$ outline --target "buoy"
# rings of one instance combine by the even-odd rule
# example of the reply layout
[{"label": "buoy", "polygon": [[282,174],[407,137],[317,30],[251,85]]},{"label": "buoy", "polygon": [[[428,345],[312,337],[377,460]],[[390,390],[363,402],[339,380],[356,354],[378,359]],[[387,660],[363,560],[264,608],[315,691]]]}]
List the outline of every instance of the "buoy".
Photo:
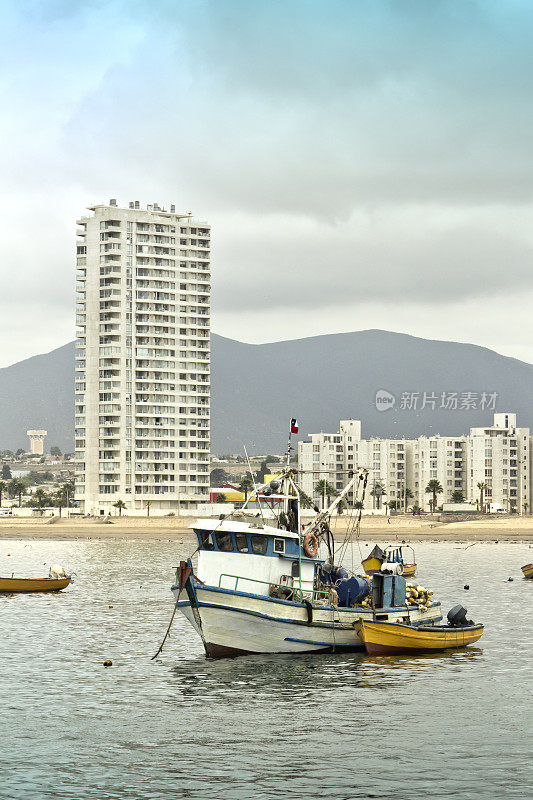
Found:
[{"label": "buoy", "polygon": [[103,662],[104,667],[108,667],[112,666],[112,662],[111,660],[107,660]]},{"label": "buoy", "polygon": [[110,605],[108,606],[110,610],[111,609],[113,608],[113,605]]},{"label": "buoy", "polygon": [[469,588],[470,588],[468,584],[466,585],[464,585],[464,590],[469,590]]},{"label": "buoy", "polygon": [[509,577],[508,580],[509,582],[513,582],[514,578],[513,580],[513,577]]}]

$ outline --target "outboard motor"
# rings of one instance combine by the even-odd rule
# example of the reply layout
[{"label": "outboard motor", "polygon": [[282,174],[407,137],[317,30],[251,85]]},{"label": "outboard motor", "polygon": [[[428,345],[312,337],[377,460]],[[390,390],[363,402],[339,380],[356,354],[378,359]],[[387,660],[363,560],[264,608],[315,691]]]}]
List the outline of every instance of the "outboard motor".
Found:
[{"label": "outboard motor", "polygon": [[449,611],[447,615],[448,622],[451,627],[461,627],[475,624],[466,618],[467,609],[459,604],[458,604]]}]

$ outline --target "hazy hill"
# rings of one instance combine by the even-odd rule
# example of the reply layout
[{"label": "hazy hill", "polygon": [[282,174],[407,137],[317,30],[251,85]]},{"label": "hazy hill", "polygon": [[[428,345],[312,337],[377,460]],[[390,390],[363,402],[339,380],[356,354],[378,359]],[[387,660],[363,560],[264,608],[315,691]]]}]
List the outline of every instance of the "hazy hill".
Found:
[{"label": "hazy hill", "polygon": [[[477,407],[482,392],[497,394],[496,410],[517,411],[520,424],[533,427],[533,366],[474,345],[429,340],[377,330],[345,333],[260,345],[246,344],[212,334],[212,449],[215,453],[242,452],[243,443],[253,452],[282,452],[286,443],[289,418],[296,415],[300,423],[300,436],[317,431],[336,431],[340,418],[360,418],[363,422],[363,435],[413,436],[425,433],[459,434],[467,431],[470,426],[487,424],[493,417],[490,409],[440,409],[441,393],[477,393]],[[0,448],[26,446],[28,428],[46,428],[49,432],[47,445],[58,444],[63,450],[73,448],[73,368],[74,344],[70,343],[48,354],[34,357],[0,370]],[[375,408],[375,394],[381,388],[396,395],[396,406],[382,413]],[[421,393],[416,410],[400,409],[401,394]],[[424,391],[438,396],[434,408],[419,409]]]},{"label": "hazy hill", "polygon": [[44,429],[49,432],[45,445],[48,451],[52,445],[57,445],[64,451],[72,451],[74,438],[74,343],[72,342],[49,353],[35,356],[0,370],[0,449],[8,449],[29,448],[29,442],[25,432],[29,429]]}]

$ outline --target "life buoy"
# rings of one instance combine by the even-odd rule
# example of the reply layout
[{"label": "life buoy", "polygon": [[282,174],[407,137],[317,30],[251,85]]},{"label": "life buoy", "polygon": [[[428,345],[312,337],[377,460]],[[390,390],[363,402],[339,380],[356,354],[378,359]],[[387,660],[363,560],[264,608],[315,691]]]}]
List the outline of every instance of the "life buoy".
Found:
[{"label": "life buoy", "polygon": [[310,532],[305,535],[303,542],[303,548],[304,552],[307,556],[311,558],[315,558],[318,552],[318,548],[319,546],[317,537],[312,533]]}]

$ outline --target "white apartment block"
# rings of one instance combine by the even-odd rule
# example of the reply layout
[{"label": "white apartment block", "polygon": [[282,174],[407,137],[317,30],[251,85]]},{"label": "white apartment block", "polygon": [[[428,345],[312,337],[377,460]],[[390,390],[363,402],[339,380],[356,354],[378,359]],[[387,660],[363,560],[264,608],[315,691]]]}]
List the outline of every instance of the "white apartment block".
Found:
[{"label": "white apartment block", "polygon": [[[506,510],[524,513],[531,510],[533,439],[528,428],[516,428],[516,414],[495,413],[493,425],[482,428],[471,428],[469,435],[420,437],[411,440],[401,439],[361,438],[361,422],[357,420],[341,420],[338,433],[332,434],[311,434],[307,441],[298,442],[298,460],[301,485],[305,492],[320,505],[323,501],[316,489],[317,482],[325,480],[338,490],[345,485],[354,467],[365,467],[370,471],[364,509],[375,510],[385,502],[393,502],[401,509],[417,504],[428,511],[432,494],[425,490],[431,480],[438,480],[443,490],[438,495],[438,505],[453,501],[454,492],[460,492],[465,501],[476,503],[481,499],[478,484],[485,484],[484,503],[500,503]],[[383,489],[381,502],[376,496]],[[348,502],[355,500],[353,495],[348,495]]]},{"label": "white apartment block", "polygon": [[[406,483],[406,457],[408,442],[404,440],[383,439],[375,438],[364,441],[361,437],[361,422],[357,420],[341,420],[339,432],[335,434],[311,434],[309,442],[299,442],[298,446],[299,480],[304,491],[317,502],[323,502],[316,490],[316,486],[319,481],[325,480],[337,490],[342,489],[349,479],[354,468],[364,466],[370,469],[365,500],[365,509],[383,509],[383,502],[393,500],[399,503],[403,500]],[[348,493],[348,503],[355,501],[354,493]]]},{"label": "white apartment block", "polygon": [[426,508],[433,496],[425,490],[431,480],[438,480],[443,490],[437,497],[438,505],[447,502],[452,502],[452,496],[454,492],[461,492],[463,497],[467,499],[466,460],[466,450],[467,436],[456,437],[422,436],[412,442],[412,458],[409,471],[410,487],[416,500],[421,508]]},{"label": "white apartment block", "polygon": [[137,201],[122,209],[112,199],[109,204],[90,207],[92,214],[77,221],[77,328],[75,402],[75,429],[77,466],[76,497],[85,512],[99,515],[116,512],[115,502],[123,501],[129,514],[163,514],[193,508],[209,499],[210,373],[210,226],[192,219],[190,214],[178,214],[172,204],[169,212],[155,204],[142,209]]},{"label": "white apartment block", "polygon": [[500,503],[506,510],[511,508],[531,510],[531,448],[533,443],[529,428],[519,428],[516,424],[516,414],[504,413],[495,413],[494,418],[494,425],[483,428],[471,428],[469,440],[469,468],[467,472],[468,490],[469,496],[475,497],[480,495],[478,483],[485,484],[484,496],[487,503]]}]

